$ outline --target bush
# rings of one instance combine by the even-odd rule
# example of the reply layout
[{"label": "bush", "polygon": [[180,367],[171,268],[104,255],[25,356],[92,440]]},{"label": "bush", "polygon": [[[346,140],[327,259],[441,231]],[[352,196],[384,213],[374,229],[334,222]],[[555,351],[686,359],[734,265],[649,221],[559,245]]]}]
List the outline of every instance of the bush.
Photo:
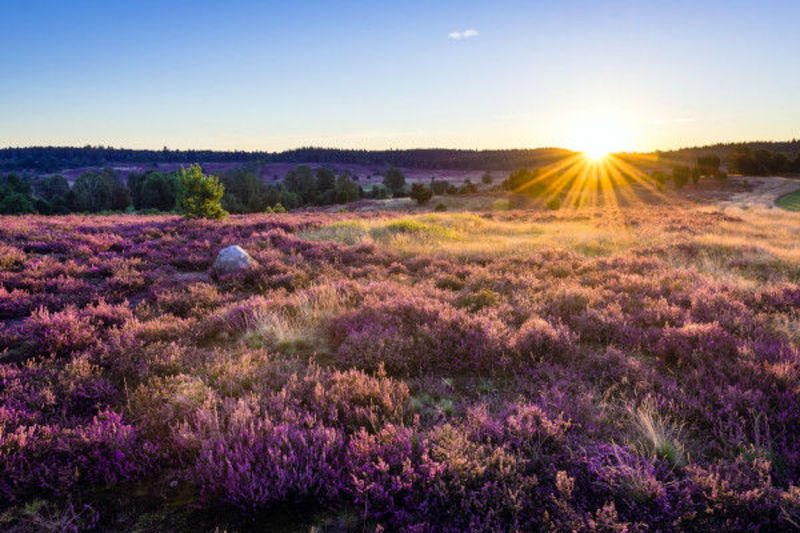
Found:
[{"label": "bush", "polygon": [[547,201],[546,203],[546,207],[550,210],[557,210],[561,208],[562,204],[561,198],[557,196],[555,196]]},{"label": "bush", "polygon": [[444,204],[440,202],[434,207],[434,211],[438,212],[442,212],[447,211],[447,206]]},{"label": "bush", "polygon": [[386,186],[382,184],[377,184],[372,187],[372,194],[373,198],[378,199],[385,199],[389,198],[390,194],[390,190]]},{"label": "bush", "polygon": [[34,213],[35,211],[34,205],[32,199],[28,196],[17,192],[0,190],[0,215],[18,215]]},{"label": "bush", "polygon": [[141,192],[140,205],[136,209],[147,208],[152,208],[162,211],[169,211],[175,208],[177,188],[177,179],[174,174],[156,173],[152,173],[146,177],[141,187]]},{"label": "bush", "polygon": [[651,179],[657,184],[661,186],[665,185],[669,178],[668,174],[662,171],[654,171],[651,175]]},{"label": "bush", "polygon": [[406,182],[405,177],[401,170],[395,168],[391,168],[386,171],[383,179],[383,183],[391,192],[393,197],[399,197],[404,195]]},{"label": "bush", "polygon": [[676,189],[680,189],[687,185],[691,177],[691,169],[686,166],[677,166],[672,169],[672,178]]},{"label": "bush", "polygon": [[204,175],[202,169],[199,164],[194,164],[188,169],[182,168],[178,180],[177,208],[187,218],[197,218],[220,219],[225,217],[229,214],[222,208],[221,201],[225,189],[216,177]]},{"label": "bush", "polygon": [[106,168],[101,172],[91,171],[81,174],[75,181],[72,188],[75,198],[76,208],[81,211],[97,213],[103,211],[118,211],[125,210],[131,203],[131,196],[128,189],[119,178],[117,172],[110,168]]},{"label": "bush", "polygon": [[464,183],[459,189],[459,194],[472,194],[477,192],[477,188],[475,184],[473,184],[468,178]]},{"label": "bush", "polygon": [[696,168],[701,176],[715,176],[720,169],[720,157],[714,154],[708,154],[710,155],[698,156],[697,159]]},{"label": "bush", "polygon": [[410,197],[416,201],[420,205],[424,205],[432,198],[433,194],[432,190],[424,185],[419,183],[414,183],[411,188]]},{"label": "bush", "polygon": [[547,185],[543,180],[539,179],[540,174],[539,169],[520,169],[511,173],[506,180],[502,181],[502,187],[506,190],[516,193],[523,194],[527,194],[536,197],[540,196],[547,190]]},{"label": "bush", "polygon": [[435,195],[443,195],[448,193],[448,182],[443,180],[441,181],[437,181],[432,178],[431,180],[430,187],[434,194]]},{"label": "bush", "polygon": [[361,195],[359,186],[347,175],[337,177],[334,188],[334,199],[336,203],[348,203],[358,201]]}]

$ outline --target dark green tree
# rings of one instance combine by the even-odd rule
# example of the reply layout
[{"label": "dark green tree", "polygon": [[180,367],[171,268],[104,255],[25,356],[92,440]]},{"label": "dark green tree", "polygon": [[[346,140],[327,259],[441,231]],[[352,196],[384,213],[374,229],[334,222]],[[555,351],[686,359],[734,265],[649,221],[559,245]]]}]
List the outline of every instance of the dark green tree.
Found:
[{"label": "dark green tree", "polygon": [[122,183],[115,170],[107,168],[102,171],[90,171],[80,174],[73,185],[72,190],[75,196],[76,208],[80,211],[95,212],[107,210],[124,210],[131,204],[130,190]]},{"label": "dark green tree", "polygon": [[262,212],[269,206],[276,203],[279,199],[269,203],[267,196],[267,186],[261,181],[259,169],[246,166],[229,171],[223,175],[221,179],[225,192],[222,203],[224,208],[232,213]]},{"label": "dark green tree", "polygon": [[77,177],[72,187],[75,196],[76,206],[77,211],[94,212],[110,209],[111,201],[111,191],[108,182],[96,171],[89,171],[81,174]]},{"label": "dark green tree", "polygon": [[33,192],[39,197],[50,202],[52,202],[60,198],[64,198],[70,193],[70,188],[66,179],[61,175],[53,175],[40,178],[33,183]]},{"label": "dark green tree", "polygon": [[528,169],[524,168],[513,172],[501,183],[504,189],[520,194],[525,194],[536,197],[542,196],[547,188],[545,181],[540,178],[539,169]]},{"label": "dark green tree", "polygon": [[18,193],[24,195],[31,195],[31,187],[30,182],[21,178],[16,174],[13,173],[8,175],[5,179],[4,185],[9,191]]},{"label": "dark green tree", "polygon": [[288,191],[297,195],[302,204],[310,204],[314,202],[317,191],[316,185],[316,180],[313,174],[311,167],[306,165],[301,165],[289,171],[284,180],[284,185]]},{"label": "dark green tree", "polygon": [[360,200],[360,189],[357,183],[354,182],[347,174],[337,177],[334,192],[335,203],[348,203]]},{"label": "dark green tree", "polygon": [[708,155],[698,156],[696,166],[701,176],[709,177],[714,175],[720,168],[721,161],[719,156],[715,154],[710,154]]},{"label": "dark green tree", "polygon": [[691,166],[690,178],[693,185],[694,185],[698,184],[702,175],[700,170],[697,166],[693,166],[692,168]]},{"label": "dark green tree", "polygon": [[465,183],[459,188],[459,194],[471,194],[477,192],[477,186],[471,182],[472,181],[468,179],[463,182]]},{"label": "dark green tree", "polygon": [[326,167],[320,167],[315,170],[316,180],[316,187],[318,192],[321,193],[334,189],[337,179],[334,171]]},{"label": "dark green tree", "polygon": [[428,187],[423,184],[419,183],[413,183],[411,189],[409,196],[416,201],[419,205],[423,205],[427,203],[433,196],[433,191]]},{"label": "dark green tree", "polygon": [[376,184],[372,186],[371,192],[371,196],[376,199],[385,199],[389,198],[391,192],[388,187],[381,183],[382,184]]},{"label": "dark green tree", "polygon": [[35,208],[33,199],[30,195],[30,185],[27,181],[23,180],[13,173],[5,178],[0,178],[0,214],[7,215],[17,215],[35,213]]},{"label": "dark green tree", "polygon": [[691,177],[692,171],[688,166],[677,166],[672,169],[672,178],[676,189],[680,189],[684,187],[688,184]]},{"label": "dark green tree", "polygon": [[657,170],[651,174],[652,181],[661,186],[665,185],[668,179],[669,179],[669,175],[663,171]]},{"label": "dark green tree", "polygon": [[35,208],[31,197],[14,191],[9,189],[0,192],[0,214],[5,215],[17,215],[35,213]]},{"label": "dark green tree", "polygon": [[175,208],[177,195],[177,175],[172,173],[153,172],[148,175],[142,184],[141,189],[141,202],[142,208],[148,209],[157,209],[161,211],[169,211]]},{"label": "dark green tree", "polygon": [[448,187],[448,183],[443,180],[437,181],[432,179],[430,185],[431,189],[435,195],[443,195],[447,193]]},{"label": "dark green tree", "polygon": [[402,171],[396,168],[390,168],[384,173],[383,183],[391,192],[394,197],[404,196],[406,182],[405,177]]}]

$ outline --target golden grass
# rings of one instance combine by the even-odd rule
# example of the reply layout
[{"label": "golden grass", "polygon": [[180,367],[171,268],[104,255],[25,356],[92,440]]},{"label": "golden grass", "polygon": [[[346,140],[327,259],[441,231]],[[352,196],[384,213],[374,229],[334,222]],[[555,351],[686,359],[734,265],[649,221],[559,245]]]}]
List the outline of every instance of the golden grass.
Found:
[{"label": "golden grass", "polygon": [[666,460],[674,466],[683,466],[687,461],[687,456],[681,440],[682,426],[672,422],[662,415],[651,400],[647,399],[635,408],[628,408],[628,412],[632,425],[632,444],[645,455]]},{"label": "golden grass", "polygon": [[325,349],[322,331],[323,326],[330,317],[341,313],[348,305],[348,296],[331,285],[320,285],[310,289],[297,292],[291,295],[287,304],[263,312],[254,319],[252,324],[245,333],[243,339],[249,347],[273,347],[285,352],[312,351]]},{"label": "golden grass", "polygon": [[[391,218],[340,221],[306,233],[302,236],[311,240],[333,240],[349,244],[372,243],[387,247],[406,255],[436,254],[467,259],[483,256],[521,255],[546,249],[566,250],[590,257],[608,257],[638,249],[657,247],[667,248],[679,245],[692,247],[698,254],[690,263],[704,274],[738,283],[784,280],[800,281],[800,214],[774,209],[729,209],[723,212],[731,217],[710,224],[692,224],[692,218],[709,212],[709,207],[682,207],[680,215],[686,219],[685,227],[671,228],[663,220],[676,212],[664,206],[639,206],[612,211],[597,209],[563,209],[555,214],[529,217],[520,212],[498,215],[467,213],[430,213]],[[686,267],[686,258],[675,255],[674,266]],[[639,223],[630,223],[643,214],[650,217]],[[711,207],[710,211],[722,213],[719,209]]]}]

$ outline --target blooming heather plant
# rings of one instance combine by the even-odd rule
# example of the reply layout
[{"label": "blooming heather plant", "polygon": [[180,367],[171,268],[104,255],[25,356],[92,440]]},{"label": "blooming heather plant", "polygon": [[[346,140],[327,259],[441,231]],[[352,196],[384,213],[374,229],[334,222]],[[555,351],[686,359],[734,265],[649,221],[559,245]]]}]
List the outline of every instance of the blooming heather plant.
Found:
[{"label": "blooming heather plant", "polygon": [[382,362],[389,374],[420,374],[427,371],[450,372],[489,371],[509,365],[504,347],[506,331],[502,323],[489,315],[476,316],[457,309],[445,302],[417,297],[401,291],[390,300],[367,298],[359,309],[332,320],[328,327],[337,359],[344,366],[354,365],[367,370],[375,370]]},{"label": "blooming heather plant", "polygon": [[312,414],[287,410],[273,415],[259,406],[244,400],[222,402],[215,409],[199,410],[187,423],[181,431],[182,445],[197,449],[193,475],[200,486],[202,496],[207,499],[217,499],[250,510],[267,507],[283,502],[328,501],[337,496],[342,473],[343,436],[338,430],[321,425]]},{"label": "blooming heather plant", "polygon": [[[12,217],[0,224],[0,521],[41,506],[55,523],[73,509],[96,509],[89,525],[126,524],[130,516],[196,512],[200,529],[239,529],[236,516],[249,523],[288,513],[305,529],[345,523],[344,529],[399,531],[784,531],[800,524],[800,335],[797,218],[750,212],[737,217],[705,210],[623,207],[620,215],[580,210],[421,215],[303,213],[237,216],[215,222],[167,216]],[[209,271],[218,250],[239,243],[259,264],[245,275],[216,278]]]}]

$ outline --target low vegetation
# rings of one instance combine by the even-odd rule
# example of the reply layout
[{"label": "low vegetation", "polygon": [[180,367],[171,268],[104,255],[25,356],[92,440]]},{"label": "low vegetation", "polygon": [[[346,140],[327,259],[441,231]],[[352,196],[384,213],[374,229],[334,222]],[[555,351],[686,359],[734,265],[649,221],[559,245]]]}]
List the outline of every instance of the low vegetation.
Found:
[{"label": "low vegetation", "polygon": [[[131,530],[246,530],[584,531],[788,530],[800,523],[800,335],[800,219],[789,211],[718,211],[708,208],[649,205],[616,209],[500,210],[481,213],[243,215],[216,221],[169,216],[5,217],[0,229],[0,523],[7,530],[73,529]],[[247,250],[258,265],[239,274],[215,276],[209,270],[218,250],[235,242]]]},{"label": "low vegetation", "polygon": [[800,211],[800,190],[784,195],[778,198],[775,202],[776,206],[792,211]]}]

